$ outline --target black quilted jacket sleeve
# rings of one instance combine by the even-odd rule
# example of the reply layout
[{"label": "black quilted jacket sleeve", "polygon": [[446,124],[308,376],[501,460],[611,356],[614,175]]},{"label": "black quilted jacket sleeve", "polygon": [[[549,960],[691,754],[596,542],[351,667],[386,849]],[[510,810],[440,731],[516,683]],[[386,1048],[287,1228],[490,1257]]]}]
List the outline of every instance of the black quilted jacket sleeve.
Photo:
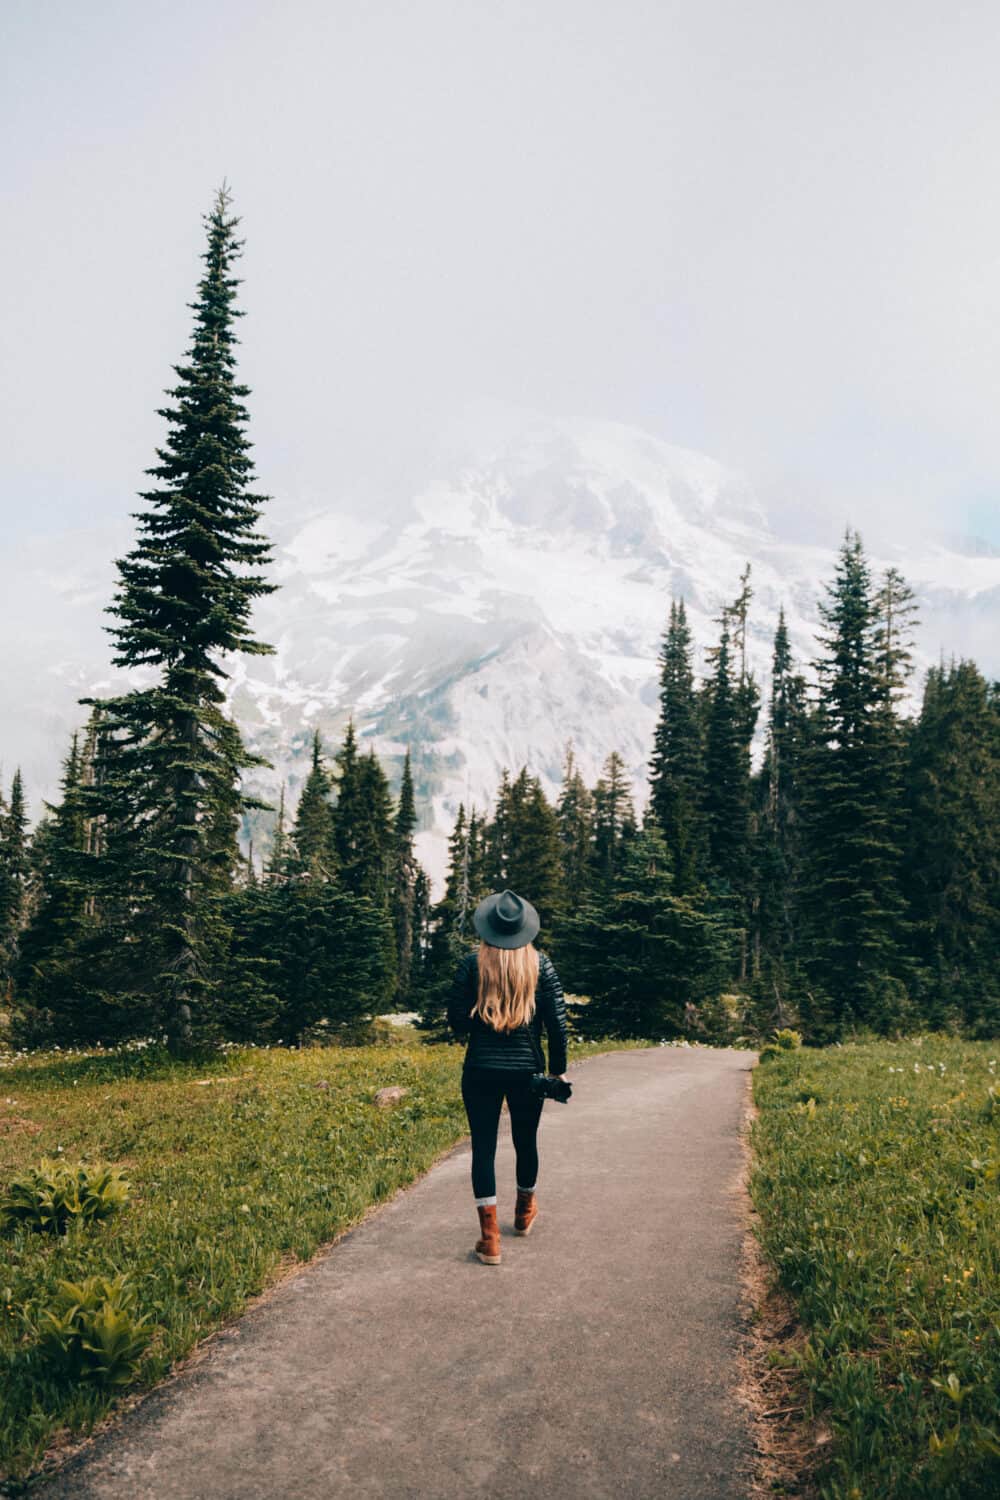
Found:
[{"label": "black quilted jacket sleeve", "polygon": [[474,953],[470,952],[462,958],[456,968],[447,1002],[447,1018],[449,1027],[459,1040],[465,1040],[469,1037],[471,1026],[469,1014],[476,998],[475,986],[476,970]]},{"label": "black quilted jacket sleeve", "polygon": [[536,993],[536,1001],[547,1035],[548,1057],[548,1071],[556,1076],[565,1072],[567,1063],[567,1016],[563,989],[556,970],[547,954],[541,953],[540,958],[539,984]]},{"label": "black quilted jacket sleeve", "polygon": [[447,1005],[448,1025],[458,1040],[469,1040],[466,1062],[481,1066],[538,1068],[538,1059],[529,1034],[533,1032],[539,1044],[544,1029],[548,1046],[548,1071],[553,1074],[564,1073],[567,1063],[567,1017],[563,990],[554,966],[545,952],[539,953],[539,978],[536,990],[536,1011],[528,1025],[508,1034],[500,1034],[470,1013],[475,1002],[477,977],[476,955],[473,951],[459,962],[454,975]]}]

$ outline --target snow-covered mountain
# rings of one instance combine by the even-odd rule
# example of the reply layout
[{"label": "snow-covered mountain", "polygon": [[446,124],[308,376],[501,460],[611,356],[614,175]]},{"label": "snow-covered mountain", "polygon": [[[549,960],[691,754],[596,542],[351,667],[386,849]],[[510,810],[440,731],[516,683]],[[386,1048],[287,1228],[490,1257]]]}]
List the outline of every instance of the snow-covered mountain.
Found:
[{"label": "snow-covered mountain", "polygon": [[[804,661],[814,653],[817,598],[834,561],[825,549],[788,544],[775,537],[751,488],[709,458],[672,447],[624,426],[543,422],[529,426],[415,496],[410,513],[381,524],[324,510],[285,540],[279,574],[283,588],[259,611],[262,633],[279,646],[276,658],[247,661],[234,694],[234,708],[260,748],[283,765],[300,761],[313,726],[338,739],[349,708],[388,764],[411,746],[423,803],[422,858],[437,877],[443,869],[444,842],[460,801],[489,806],[503,766],[528,765],[555,795],[567,740],[572,739],[584,774],[592,783],[609,751],[618,748],[632,771],[637,804],[642,806],[657,697],[657,653],[672,595],[684,596],[698,646],[715,639],[720,605],[735,595],[744,562],[752,562],[752,651],[759,675],[765,675],[779,607],[784,603],[794,646]],[[922,596],[922,665],[1000,617],[1000,557],[964,555],[941,546],[897,559]]]},{"label": "snow-covered mountain", "polygon": [[[273,793],[284,778],[295,801],[314,727],[334,749],[349,715],[396,779],[406,746],[412,751],[421,817],[418,852],[437,882],[443,873],[447,835],[460,801],[487,809],[503,768],[527,764],[554,796],[569,739],[591,784],[612,748],[622,753],[632,773],[637,805],[642,806],[657,699],[657,653],[672,596],[684,596],[698,647],[716,638],[719,607],[735,595],[744,562],[752,562],[752,657],[761,680],[766,673],[779,606],[784,605],[794,648],[803,662],[814,654],[817,599],[833,568],[833,553],[776,537],[749,485],[710,459],[619,424],[529,421],[418,492],[408,507],[381,521],[329,507],[277,533],[277,592],[258,606],[257,628],[277,654],[236,661],[231,703],[251,743],[276,764],[258,783]],[[899,565],[920,596],[919,666],[951,652],[975,655],[987,671],[1000,668],[994,639],[1000,614],[1000,557],[983,548],[939,543],[872,560]],[[110,568],[86,579],[67,562],[65,574],[40,573],[59,604],[35,668],[23,677],[31,722],[61,729],[58,746],[45,734],[50,790],[78,691],[112,685],[95,621],[110,592]]]}]

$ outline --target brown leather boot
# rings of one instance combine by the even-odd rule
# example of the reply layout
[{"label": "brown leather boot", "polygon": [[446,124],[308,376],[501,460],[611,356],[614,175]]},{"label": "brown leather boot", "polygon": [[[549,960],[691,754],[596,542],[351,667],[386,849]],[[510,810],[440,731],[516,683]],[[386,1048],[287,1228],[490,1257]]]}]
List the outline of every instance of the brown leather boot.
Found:
[{"label": "brown leather boot", "polygon": [[515,1215],[515,1233],[519,1235],[527,1235],[538,1213],[534,1190],[527,1192],[517,1188]]},{"label": "brown leather boot", "polygon": [[479,1259],[486,1264],[496,1265],[501,1263],[500,1238],[496,1204],[477,1205],[480,1223],[481,1237],[476,1243],[475,1251]]}]

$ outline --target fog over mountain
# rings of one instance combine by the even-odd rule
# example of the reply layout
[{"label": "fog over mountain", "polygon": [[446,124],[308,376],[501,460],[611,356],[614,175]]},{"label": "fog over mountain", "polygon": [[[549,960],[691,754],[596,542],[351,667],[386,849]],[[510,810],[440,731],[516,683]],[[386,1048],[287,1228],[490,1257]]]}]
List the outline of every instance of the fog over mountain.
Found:
[{"label": "fog over mountain", "polygon": [[[502,767],[527,765],[554,797],[569,739],[591,784],[612,748],[624,755],[641,808],[657,703],[657,651],[672,596],[685,598],[699,655],[716,638],[719,607],[735,596],[744,563],[752,563],[751,657],[758,679],[765,682],[778,610],[784,604],[794,650],[803,664],[814,654],[818,599],[835,563],[833,550],[787,538],[771,526],[750,484],[711,459],[619,424],[521,416],[453,444],[439,474],[403,502],[364,515],[341,500],[274,525],[276,591],[257,610],[258,633],[277,647],[274,656],[232,662],[231,705],[250,744],[274,762],[274,771],[257,773],[254,787],[275,794],[283,779],[294,804],[317,726],[332,753],[352,711],[363,743],[374,744],[395,784],[407,745],[413,756],[420,820],[417,849],[436,883],[442,878],[447,837],[460,801],[490,807]],[[120,685],[102,629],[115,575],[112,560],[132,539],[126,527],[30,540],[6,561],[4,582],[16,617],[32,623],[18,649],[4,659],[4,778],[21,762],[36,813],[40,796],[52,796],[69,734],[85,717],[76,696]],[[876,569],[894,562],[917,590],[921,609],[913,697],[928,664],[942,655],[973,655],[988,674],[1000,672],[1000,556],[989,544],[958,538],[924,541],[915,535],[871,557]],[[257,819],[256,849],[266,848],[268,819]],[[863,531],[865,517],[844,516]]]}]

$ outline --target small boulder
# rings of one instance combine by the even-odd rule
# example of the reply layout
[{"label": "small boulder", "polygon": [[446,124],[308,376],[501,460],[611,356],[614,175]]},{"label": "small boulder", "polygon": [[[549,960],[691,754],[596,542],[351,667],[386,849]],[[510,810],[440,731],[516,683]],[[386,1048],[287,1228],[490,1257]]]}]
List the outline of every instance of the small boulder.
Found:
[{"label": "small boulder", "polygon": [[380,1107],[388,1107],[397,1103],[411,1091],[407,1088],[400,1086],[391,1086],[380,1089],[376,1094],[374,1102]]}]

